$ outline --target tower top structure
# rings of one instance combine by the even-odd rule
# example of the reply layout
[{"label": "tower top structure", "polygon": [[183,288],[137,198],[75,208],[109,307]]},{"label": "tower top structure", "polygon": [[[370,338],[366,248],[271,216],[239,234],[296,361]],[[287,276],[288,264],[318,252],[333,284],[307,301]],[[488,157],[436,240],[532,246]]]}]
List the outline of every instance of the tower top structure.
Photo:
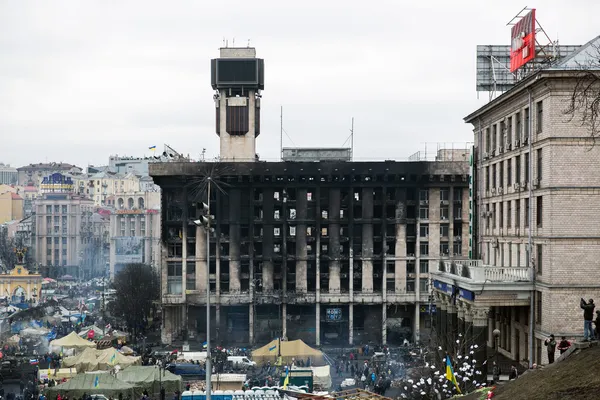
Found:
[{"label": "tower top structure", "polygon": [[256,138],[260,133],[260,108],[261,92],[264,88],[264,60],[256,57],[256,49],[251,47],[238,48],[234,47],[222,47],[220,51],[220,57],[211,60],[211,86],[216,92],[214,96],[216,111],[216,132],[220,139],[220,159],[226,161],[240,161],[244,162],[253,161],[257,158],[255,151],[256,147]]}]

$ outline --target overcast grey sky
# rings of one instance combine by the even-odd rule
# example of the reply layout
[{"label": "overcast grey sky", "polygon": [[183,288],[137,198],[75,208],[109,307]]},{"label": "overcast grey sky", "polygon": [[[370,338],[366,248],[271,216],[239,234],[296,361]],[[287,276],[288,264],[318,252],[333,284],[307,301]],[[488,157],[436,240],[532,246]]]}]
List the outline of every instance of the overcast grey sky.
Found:
[{"label": "overcast grey sky", "polygon": [[[505,25],[523,6],[537,7],[538,19],[551,37],[560,39],[560,44],[583,44],[600,33],[590,15],[600,15],[600,2],[592,0],[565,1],[551,0],[529,4],[513,0],[493,1],[347,1],[263,1],[235,0],[211,2],[202,0],[58,1],[0,0],[0,161],[19,166],[33,162],[64,161],[84,166],[106,164],[110,154],[142,156],[150,153],[147,146],[167,144],[196,158],[204,147],[210,157],[218,154],[218,137],[214,132],[214,106],[210,84],[210,58],[216,58],[224,37],[229,38],[229,45],[246,46],[249,38],[259,57],[265,59],[265,90],[263,94],[262,128],[256,149],[263,159],[278,158],[280,106],[284,107],[284,127],[297,146],[340,146],[349,134],[351,117],[355,118],[355,158],[360,159],[403,158],[422,148],[424,142],[464,142],[473,140],[470,129],[461,119],[487,100],[485,93],[478,100],[475,90],[475,53],[477,44],[510,44],[510,28]],[[293,145],[286,136],[283,145]]]}]

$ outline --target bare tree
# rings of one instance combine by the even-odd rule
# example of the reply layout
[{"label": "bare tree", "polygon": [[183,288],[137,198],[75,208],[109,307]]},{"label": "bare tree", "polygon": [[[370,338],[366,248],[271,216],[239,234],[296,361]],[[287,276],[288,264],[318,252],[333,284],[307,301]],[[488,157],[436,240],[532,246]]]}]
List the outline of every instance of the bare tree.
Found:
[{"label": "bare tree", "polygon": [[155,271],[149,266],[144,264],[132,263],[125,266],[123,270],[116,274],[114,281],[113,286],[116,291],[116,297],[112,304],[112,311],[116,317],[122,318],[127,324],[132,333],[136,336],[141,328],[145,326],[152,307],[153,301],[159,298],[160,285],[158,277]]},{"label": "bare tree", "polygon": [[592,50],[587,52],[588,60],[583,63],[579,63],[579,67],[574,73],[575,85],[569,97],[567,106],[564,112],[570,122],[574,121],[587,128],[592,138],[595,139],[600,132],[600,45],[596,44],[591,44]]}]

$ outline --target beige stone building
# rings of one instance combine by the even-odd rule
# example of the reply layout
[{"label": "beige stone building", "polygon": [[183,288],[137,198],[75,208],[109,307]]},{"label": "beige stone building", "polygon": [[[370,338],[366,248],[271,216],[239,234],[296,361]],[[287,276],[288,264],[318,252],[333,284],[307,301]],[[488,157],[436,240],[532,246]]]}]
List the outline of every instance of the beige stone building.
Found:
[{"label": "beige stone building", "polygon": [[158,269],[160,262],[160,226],[160,191],[155,191],[120,193],[110,199],[116,206],[110,217],[110,277],[113,278],[127,263],[143,263]]},{"label": "beige stone building", "polygon": [[[547,353],[543,341],[551,334],[577,340],[583,337],[583,315],[580,305],[580,298],[600,300],[600,189],[600,148],[590,134],[589,127],[581,124],[579,112],[572,121],[565,114],[580,68],[582,56],[591,49],[588,44],[558,65],[527,77],[510,90],[468,116],[465,120],[474,127],[475,149],[473,184],[474,207],[472,228],[474,256],[480,260],[445,265],[434,273],[441,334],[459,330],[466,318],[473,318],[474,313],[480,316],[476,327],[485,344],[493,348],[497,339],[500,353],[522,362],[547,363]],[[533,342],[530,338],[531,317],[533,317]]]},{"label": "beige stone building", "polygon": [[102,234],[102,230],[98,225],[103,223],[94,215],[95,208],[94,203],[91,199],[74,193],[74,185],[70,177],[57,173],[44,178],[40,184],[43,193],[34,200],[36,260],[41,267],[41,272],[46,276],[56,278],[66,274],[83,279],[97,258],[97,253],[90,249],[97,245],[95,237]]},{"label": "beige stone building", "polygon": [[17,220],[21,220],[23,217],[23,209],[24,199],[20,195],[16,193],[16,189],[6,185],[0,185],[0,224],[10,221]]}]

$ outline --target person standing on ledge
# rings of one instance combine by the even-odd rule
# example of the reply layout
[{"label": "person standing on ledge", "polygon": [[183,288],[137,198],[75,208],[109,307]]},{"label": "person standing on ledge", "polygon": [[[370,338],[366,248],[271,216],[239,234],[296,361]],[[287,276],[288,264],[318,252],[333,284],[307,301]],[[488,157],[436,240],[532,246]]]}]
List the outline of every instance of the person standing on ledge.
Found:
[{"label": "person standing on ledge", "polygon": [[556,346],[557,343],[553,334],[551,334],[549,338],[546,339],[544,343],[547,347],[548,359],[550,365],[554,362],[554,358]]},{"label": "person standing on ledge", "polygon": [[595,305],[593,299],[591,299],[586,303],[584,299],[581,297],[580,306],[584,311],[584,342],[591,340],[595,340],[595,336],[594,331],[592,325],[593,318]]}]

